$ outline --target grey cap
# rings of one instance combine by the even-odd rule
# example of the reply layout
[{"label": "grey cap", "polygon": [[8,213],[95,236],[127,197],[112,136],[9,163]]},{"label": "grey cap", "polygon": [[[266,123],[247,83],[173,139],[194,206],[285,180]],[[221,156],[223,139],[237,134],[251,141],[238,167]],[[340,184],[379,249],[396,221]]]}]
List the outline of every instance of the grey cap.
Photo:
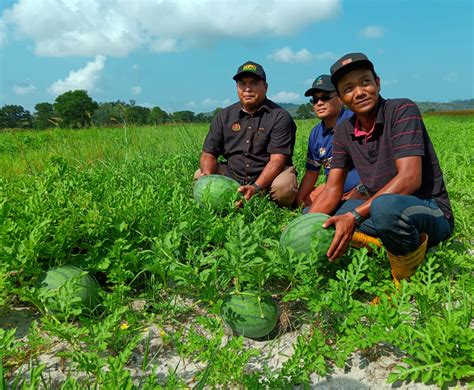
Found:
[{"label": "grey cap", "polygon": [[332,92],[336,90],[332,82],[331,81],[331,76],[324,74],[319,76],[314,80],[314,81],[311,88],[309,89],[305,92],[304,96],[313,96],[316,91],[323,91]]}]

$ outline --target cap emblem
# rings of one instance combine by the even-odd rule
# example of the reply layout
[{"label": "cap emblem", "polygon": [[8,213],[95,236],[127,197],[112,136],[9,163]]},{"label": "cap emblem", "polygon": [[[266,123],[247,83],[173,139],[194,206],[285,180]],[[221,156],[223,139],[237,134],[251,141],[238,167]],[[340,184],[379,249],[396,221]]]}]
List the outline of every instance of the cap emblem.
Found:
[{"label": "cap emblem", "polygon": [[352,58],[349,58],[347,59],[343,61],[342,60],[342,65],[346,65],[352,62],[353,61]]},{"label": "cap emblem", "polygon": [[322,78],[318,78],[316,82],[316,85],[320,85],[324,83],[323,82]]},{"label": "cap emblem", "polygon": [[247,64],[243,66],[242,71],[247,71],[256,72],[257,70],[257,66],[252,64]]}]

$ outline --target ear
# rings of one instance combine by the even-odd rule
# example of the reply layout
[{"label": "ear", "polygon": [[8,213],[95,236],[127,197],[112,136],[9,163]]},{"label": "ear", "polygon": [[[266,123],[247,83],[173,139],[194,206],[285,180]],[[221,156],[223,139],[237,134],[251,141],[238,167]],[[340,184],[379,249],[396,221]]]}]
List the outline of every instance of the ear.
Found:
[{"label": "ear", "polygon": [[381,89],[381,82],[379,77],[377,76],[375,79],[375,80],[377,87],[379,93]]},{"label": "ear", "polygon": [[268,83],[265,82],[264,84],[265,88],[265,92],[269,91],[268,90]]}]

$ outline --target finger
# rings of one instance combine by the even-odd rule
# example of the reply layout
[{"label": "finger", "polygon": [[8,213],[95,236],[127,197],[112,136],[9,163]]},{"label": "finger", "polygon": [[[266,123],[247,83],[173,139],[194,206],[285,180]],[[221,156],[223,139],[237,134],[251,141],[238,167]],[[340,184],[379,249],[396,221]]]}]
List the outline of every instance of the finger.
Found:
[{"label": "finger", "polygon": [[336,233],[326,254],[329,259],[332,260],[335,252],[339,246],[340,239],[340,235],[339,235],[336,230]]},{"label": "finger", "polygon": [[331,260],[333,261],[343,256],[347,249],[349,243],[349,239],[347,235],[343,236],[339,242],[339,243],[332,256]]},{"label": "finger", "polygon": [[328,226],[334,225],[335,221],[335,217],[331,217],[329,218],[323,223],[322,227],[325,228],[330,227]]}]

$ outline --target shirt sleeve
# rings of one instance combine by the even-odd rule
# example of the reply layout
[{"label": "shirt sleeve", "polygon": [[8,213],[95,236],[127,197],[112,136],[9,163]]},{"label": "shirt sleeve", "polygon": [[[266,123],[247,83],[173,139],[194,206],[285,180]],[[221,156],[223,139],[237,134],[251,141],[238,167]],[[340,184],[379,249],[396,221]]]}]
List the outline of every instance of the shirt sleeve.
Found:
[{"label": "shirt sleeve", "polygon": [[346,141],[345,133],[345,129],[343,125],[337,124],[334,133],[332,152],[331,168],[347,168],[349,169],[352,165],[352,160],[349,153],[344,145]]},{"label": "shirt sleeve", "polygon": [[296,130],[296,125],[288,112],[284,111],[280,111],[276,118],[272,131],[269,144],[267,149],[268,153],[273,154],[277,154],[292,155],[292,151],[294,143],[294,139]]},{"label": "shirt sleeve", "polygon": [[224,141],[223,124],[220,113],[216,115],[211,123],[209,131],[205,139],[203,146],[202,151],[212,154],[217,157],[224,153]]},{"label": "shirt sleeve", "polygon": [[316,140],[317,140],[317,128],[313,128],[310,134],[308,142],[307,154],[306,165],[306,169],[310,171],[319,172],[322,164],[321,160],[318,153],[319,145]]},{"label": "shirt sleeve", "polygon": [[397,159],[410,156],[424,156],[425,152],[424,135],[423,135],[425,128],[419,109],[413,101],[406,99],[394,109],[392,125],[390,134],[394,158]]}]

